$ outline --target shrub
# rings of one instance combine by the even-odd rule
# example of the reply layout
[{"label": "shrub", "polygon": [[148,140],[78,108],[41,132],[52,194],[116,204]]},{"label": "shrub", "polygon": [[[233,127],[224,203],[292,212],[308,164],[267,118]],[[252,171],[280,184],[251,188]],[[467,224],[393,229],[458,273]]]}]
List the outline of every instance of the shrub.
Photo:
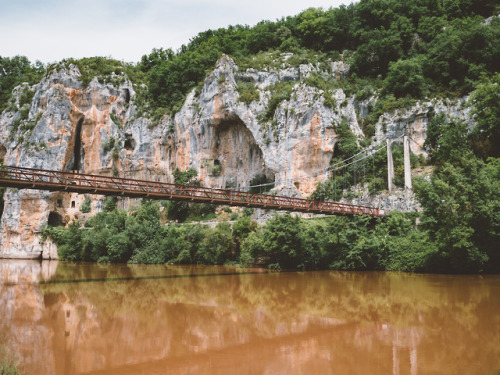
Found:
[{"label": "shrub", "polygon": [[83,213],[90,213],[91,211],[91,201],[90,197],[86,197],[84,201],[80,207],[80,211]]},{"label": "shrub", "polygon": [[243,215],[248,217],[252,215],[253,215],[254,211],[254,208],[245,207],[243,210]]},{"label": "shrub", "polygon": [[103,145],[102,147],[104,152],[110,152],[115,146],[115,142],[117,141],[113,138],[115,137],[110,137]]},{"label": "shrub", "polygon": [[220,176],[220,175],[222,171],[222,165],[220,164],[214,164],[209,167],[209,172],[211,176]]},{"label": "shrub", "polygon": [[421,60],[419,57],[410,59],[397,61],[389,64],[389,70],[387,76],[384,81],[384,90],[388,93],[393,93],[396,98],[408,96],[415,98],[422,98],[426,92],[426,87]]},{"label": "shrub", "polygon": [[271,92],[271,96],[268,103],[267,107],[264,113],[260,117],[261,121],[267,122],[271,120],[275,114],[276,110],[281,103],[286,100],[290,100],[292,91],[295,84],[294,82],[280,82],[273,85],[269,88]]},{"label": "shrub", "polygon": [[107,198],[104,202],[104,206],[103,208],[104,212],[111,212],[115,210],[117,205],[117,198],[115,197],[111,197],[113,198]]},{"label": "shrub", "polygon": [[239,100],[246,104],[246,105],[250,105],[251,102],[260,100],[260,93],[253,82],[239,82],[237,88],[237,90],[239,94]]},{"label": "shrub", "polygon": [[19,105],[22,106],[26,105],[31,106],[31,103],[35,94],[35,90],[31,90],[25,87],[22,93],[19,98]]},{"label": "shrub", "polygon": [[113,113],[110,113],[110,117],[113,123],[119,127],[121,129],[123,128],[122,124],[120,122],[117,118]]}]

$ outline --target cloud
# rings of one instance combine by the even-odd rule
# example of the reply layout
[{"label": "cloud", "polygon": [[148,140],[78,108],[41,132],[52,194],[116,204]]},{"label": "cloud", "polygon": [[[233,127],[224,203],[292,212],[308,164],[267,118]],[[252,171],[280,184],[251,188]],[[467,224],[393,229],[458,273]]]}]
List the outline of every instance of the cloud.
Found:
[{"label": "cloud", "polygon": [[17,0],[0,4],[0,56],[26,55],[32,61],[54,62],[69,57],[111,56],[116,59],[135,62],[154,48],[178,48],[202,31],[226,27],[230,25],[243,24],[252,26],[262,20],[274,20],[296,14],[312,6],[326,8],[339,5],[344,1],[309,0],[308,2],[295,0],[256,0],[250,1],[208,0],[89,0],[85,1],[63,0]]}]

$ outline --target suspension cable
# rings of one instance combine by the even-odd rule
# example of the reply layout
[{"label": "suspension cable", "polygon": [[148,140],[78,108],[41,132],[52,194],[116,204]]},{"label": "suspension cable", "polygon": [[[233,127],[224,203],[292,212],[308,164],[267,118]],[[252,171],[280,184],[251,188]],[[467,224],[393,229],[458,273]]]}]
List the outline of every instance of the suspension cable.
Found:
[{"label": "suspension cable", "polygon": [[[326,168],[316,170],[307,175],[288,179],[286,181],[291,183],[324,174],[344,168],[364,160],[374,155],[387,147],[387,144],[382,143],[390,137],[385,137],[387,138],[382,139],[378,144],[365,150],[363,150],[350,157],[336,163]],[[266,186],[272,186],[276,184],[273,181],[272,183],[260,184],[243,187],[239,187],[238,190],[243,189],[247,189],[259,187],[260,188]],[[350,163],[344,164],[344,163],[364,153],[366,155],[360,159],[356,159]],[[392,140],[395,141],[403,137],[402,135]],[[382,145],[381,147],[374,151],[373,152],[373,148]]]}]

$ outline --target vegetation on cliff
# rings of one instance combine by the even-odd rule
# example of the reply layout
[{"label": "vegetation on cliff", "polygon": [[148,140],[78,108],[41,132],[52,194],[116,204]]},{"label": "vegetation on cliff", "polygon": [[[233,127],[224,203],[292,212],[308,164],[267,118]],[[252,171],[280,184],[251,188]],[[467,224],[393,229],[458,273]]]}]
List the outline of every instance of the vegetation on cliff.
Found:
[{"label": "vegetation on cliff", "polygon": [[[496,70],[497,63],[500,59],[500,19],[496,16],[499,11],[497,1],[459,0],[433,1],[423,0],[362,0],[355,3],[325,10],[311,8],[297,15],[274,21],[263,21],[252,27],[239,25],[202,32],[177,51],[162,48],[154,49],[136,64],[122,63],[115,60],[99,57],[62,61],[66,65],[72,63],[78,66],[83,83],[87,84],[95,75],[109,81],[114,73],[115,80],[125,73],[139,88],[142,82],[149,88],[137,99],[149,101],[149,108],[155,108],[153,116],[179,110],[187,94],[203,80],[223,53],[232,56],[243,69],[260,63],[269,66],[277,62],[276,56],[262,54],[273,52],[293,54],[293,58],[287,60],[287,64],[319,63],[342,58],[351,64],[351,77],[342,84],[346,91],[353,90],[361,96],[376,87],[381,88],[381,100],[387,95],[397,98],[408,97],[421,99],[427,96],[458,96],[470,92],[482,75],[491,76]],[[13,58],[0,58],[0,111],[5,108],[13,88],[22,82],[35,83],[45,71],[42,63],[31,64],[26,57],[17,56]],[[46,67],[50,72],[61,64]],[[323,64],[324,69],[328,69],[328,64]],[[484,18],[494,16],[486,22]]]},{"label": "vegetation on cliff", "polygon": [[[324,91],[325,106],[333,106],[332,87],[340,87],[359,101],[375,95],[377,102],[361,123],[368,140],[381,113],[430,97],[456,97],[471,94],[469,102],[476,126],[436,113],[429,125],[426,145],[435,171],[430,180],[415,181],[415,189],[424,211],[420,214],[391,213],[386,220],[378,221],[359,217],[304,220],[288,216],[279,216],[260,227],[245,218],[239,219],[232,228],[224,222],[214,229],[196,225],[161,225],[158,203],[146,202],[137,210],[128,214],[114,209],[112,200],[105,210],[87,222],[84,229],[74,222],[67,228],[46,228],[43,235],[50,235],[58,245],[62,259],[120,262],[221,264],[227,262],[264,264],[272,268],[394,269],[414,271],[465,272],[499,272],[500,214],[500,75],[496,64],[500,61],[500,18],[494,15],[499,9],[496,1],[361,0],[348,6],[328,9],[309,9],[296,16],[270,22],[266,20],[253,27],[236,26],[200,33],[177,51],[159,48],[146,55],[135,66],[100,57],[60,62],[78,66],[84,86],[96,75],[105,82],[124,79],[125,75],[135,83],[138,93],[135,98],[139,115],[147,112],[155,118],[178,111],[188,93],[200,84],[223,53],[233,57],[241,69],[310,63],[328,72],[332,61],[342,59],[351,65],[350,76],[342,80],[327,80],[319,74],[308,76],[306,84]],[[29,111],[30,90],[22,91],[16,104],[11,99],[12,89],[23,82],[36,83],[46,69],[38,63],[33,65],[24,57],[0,58],[0,111],[10,106],[20,112],[20,122]],[[367,182],[373,192],[385,184],[385,154],[376,154],[369,174],[352,166],[319,186],[314,199],[338,199],[354,183]],[[344,122],[336,128],[343,139],[337,144],[332,163],[355,155],[359,150],[356,138]],[[270,122],[281,101],[291,97],[292,84],[287,82],[272,86],[269,103],[260,120]],[[197,208],[204,214],[213,213],[213,207],[168,202],[166,209],[171,218],[183,221]],[[240,82],[238,87],[242,101],[248,104],[260,95],[254,86]],[[176,171],[176,182],[197,183],[192,172]],[[395,150],[395,163],[403,156],[401,150]],[[424,162],[413,157],[412,163]]]},{"label": "vegetation on cliff", "polygon": [[[381,82],[384,94],[391,94],[397,98],[404,97],[423,98],[427,95],[452,96],[462,95],[472,90],[474,84],[482,74],[491,75],[496,69],[496,63],[500,58],[500,21],[497,16],[486,23],[483,18],[495,15],[499,8],[496,1],[470,1],[448,0],[441,2],[430,2],[426,0],[381,0],[373,1],[363,0],[357,3],[326,10],[310,8],[296,16],[284,18],[274,22],[264,21],[252,27],[238,25],[200,33],[178,51],[156,49],[143,57],[138,67],[145,75],[154,105],[176,112],[186,95],[212,68],[223,52],[234,57],[242,68],[249,67],[262,60],[255,57],[264,52],[274,51],[294,54],[295,58],[290,60],[288,64],[312,63],[337,59],[342,53],[344,59],[352,64],[351,70],[353,74],[348,83],[357,90],[363,90],[368,83],[361,78]],[[266,66],[272,66],[274,58],[264,61]]]},{"label": "vegetation on cliff", "polygon": [[[271,268],[292,268],[311,269],[326,268],[348,270],[391,270],[464,273],[471,272],[500,272],[500,179],[500,159],[495,157],[496,147],[491,141],[497,134],[497,128],[486,126],[492,113],[496,113],[500,102],[490,100],[500,95],[497,73],[492,81],[480,83],[470,100],[476,102],[475,113],[478,126],[470,128],[460,121],[448,120],[444,115],[436,115],[429,126],[428,149],[436,169],[430,180],[417,180],[415,189],[423,209],[422,213],[390,213],[386,219],[373,219],[366,217],[333,217],[306,220],[288,215],[278,216],[259,227],[247,217],[239,218],[232,228],[223,222],[213,229],[207,226],[187,224],[161,226],[159,203],[144,201],[139,209],[128,214],[112,207],[90,219],[82,229],[76,221],[67,228],[45,228],[44,236],[50,235],[59,247],[61,259],[114,262],[222,264],[228,262],[265,265]],[[196,171],[176,172],[176,182],[195,183]],[[183,220],[188,215],[189,206],[181,204],[176,209],[169,209],[169,215],[180,215]],[[356,151],[348,142],[341,147],[347,155]],[[176,207],[172,202],[168,207]]]},{"label": "vegetation on cliff", "polygon": [[[12,95],[13,89],[17,86],[25,82],[31,85],[39,82],[40,79],[45,72],[45,68],[41,62],[31,63],[29,59],[23,56],[16,56],[11,58],[0,56],[0,113],[4,111],[8,106],[13,104],[10,100]],[[20,105],[26,104],[28,100],[20,100]]]},{"label": "vegetation on cliff", "polygon": [[75,222],[68,227],[46,227],[43,235],[51,237],[59,247],[59,254],[62,259],[113,262],[204,264],[238,263],[243,265],[258,264],[272,268],[363,270],[394,270],[428,272],[499,272],[500,259],[497,245],[500,239],[499,203],[497,198],[500,194],[500,164],[496,158],[486,163],[469,154],[453,164],[445,162],[430,182],[421,181],[417,190],[424,208],[423,214],[391,212],[386,219],[373,219],[366,217],[330,217],[314,219],[303,219],[287,215],[278,215],[260,227],[247,216],[237,219],[232,228],[227,222],[221,222],[214,228],[198,224],[179,224],[161,225],[159,203],[145,200],[139,209],[128,213],[116,210],[100,213],[88,221],[83,228]]},{"label": "vegetation on cliff", "polygon": [[[82,229],[76,221],[67,228],[45,228],[44,235],[50,235],[59,247],[61,259],[114,262],[222,264],[228,262],[246,265],[259,264],[274,268],[365,270],[395,270],[429,272],[500,272],[500,200],[500,158],[489,157],[485,162],[473,150],[478,147],[475,128],[467,131],[462,123],[451,124],[442,116],[436,116],[432,126],[437,128],[436,136],[429,138],[432,158],[438,166],[430,181],[416,180],[416,191],[423,209],[422,213],[390,213],[386,219],[373,219],[366,217],[331,217],[305,220],[287,215],[278,216],[259,227],[247,217],[239,218],[232,227],[223,221],[215,229],[197,224],[161,226],[159,203],[144,201],[139,209],[128,214],[112,208],[91,218]],[[196,173],[187,171],[178,177],[191,180]],[[478,91],[473,100],[485,100]]]}]

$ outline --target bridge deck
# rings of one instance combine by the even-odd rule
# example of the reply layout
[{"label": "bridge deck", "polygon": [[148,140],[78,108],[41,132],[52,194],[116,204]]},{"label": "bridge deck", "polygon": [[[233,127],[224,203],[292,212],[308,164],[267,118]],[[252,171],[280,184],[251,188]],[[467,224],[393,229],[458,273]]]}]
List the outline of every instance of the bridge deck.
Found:
[{"label": "bridge deck", "polygon": [[380,217],[385,216],[385,212],[375,208],[332,202],[254,193],[225,189],[216,189],[151,181],[65,172],[6,166],[1,166],[0,171],[0,186],[24,189],[30,189],[73,192],[83,194],[97,194],[109,196],[123,196],[135,198],[146,198],[158,200],[186,201],[200,203],[208,203],[221,205],[239,206],[270,209],[340,215],[347,215],[362,214]]}]

